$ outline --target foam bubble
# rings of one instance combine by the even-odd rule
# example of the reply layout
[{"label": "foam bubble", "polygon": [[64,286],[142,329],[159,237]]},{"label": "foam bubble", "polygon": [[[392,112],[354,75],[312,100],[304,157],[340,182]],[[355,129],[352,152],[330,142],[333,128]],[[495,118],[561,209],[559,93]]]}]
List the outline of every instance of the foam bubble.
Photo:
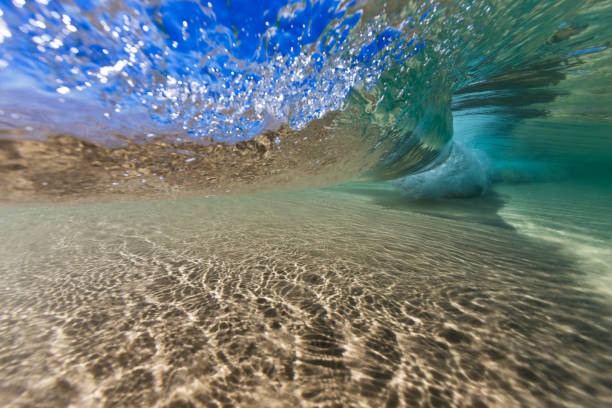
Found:
[{"label": "foam bubble", "polygon": [[468,148],[457,142],[453,142],[450,153],[445,161],[429,170],[394,180],[390,182],[407,196],[416,199],[464,197],[480,196],[486,193],[490,188],[492,177],[492,166],[486,154],[481,151]]}]

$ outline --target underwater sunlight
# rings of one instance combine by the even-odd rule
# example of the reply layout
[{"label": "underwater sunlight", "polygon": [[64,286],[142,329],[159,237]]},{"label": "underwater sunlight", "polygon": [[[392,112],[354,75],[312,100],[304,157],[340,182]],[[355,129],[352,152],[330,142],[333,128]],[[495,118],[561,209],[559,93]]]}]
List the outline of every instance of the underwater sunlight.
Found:
[{"label": "underwater sunlight", "polygon": [[612,27],[612,0],[0,0],[0,406],[15,407],[604,407],[612,404]]}]

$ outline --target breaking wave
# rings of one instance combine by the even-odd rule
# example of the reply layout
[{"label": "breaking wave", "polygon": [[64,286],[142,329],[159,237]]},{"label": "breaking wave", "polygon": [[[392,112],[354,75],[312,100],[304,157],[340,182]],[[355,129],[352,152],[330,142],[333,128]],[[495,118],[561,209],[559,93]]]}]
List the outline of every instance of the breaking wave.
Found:
[{"label": "breaking wave", "polygon": [[[531,163],[532,168],[565,160],[568,152],[581,151],[565,139],[558,144],[551,135],[559,122],[579,125],[584,117],[601,128],[610,129],[610,108],[604,101],[612,91],[600,85],[609,68],[611,3],[594,1],[366,1],[348,0],[294,1],[175,1],[13,0],[0,3],[0,132],[7,161],[3,192],[10,196],[89,193],[139,192],[145,185],[152,196],[174,191],[230,190],[247,184],[251,190],[273,185],[321,185],[356,179],[391,180],[406,177],[393,183],[413,196],[459,196],[486,192],[499,163]],[[534,120],[549,121],[529,138],[515,137],[521,126],[533,126]],[[574,167],[583,168],[578,162],[593,152],[584,150],[570,159]],[[533,158],[532,144],[538,145],[551,154]],[[608,156],[605,152],[595,161],[606,166]],[[512,178],[519,170],[492,179]],[[608,151],[609,141],[599,150]]]}]

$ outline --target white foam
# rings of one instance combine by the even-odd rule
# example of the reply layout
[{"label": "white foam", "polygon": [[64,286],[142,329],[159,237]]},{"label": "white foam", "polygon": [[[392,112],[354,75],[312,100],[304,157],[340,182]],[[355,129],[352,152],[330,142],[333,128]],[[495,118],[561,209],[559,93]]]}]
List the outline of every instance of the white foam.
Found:
[{"label": "white foam", "polygon": [[467,197],[477,196],[485,194],[490,188],[492,177],[492,166],[486,154],[478,150],[470,149],[455,141],[451,147],[452,151],[444,162],[426,171],[394,180],[390,182],[407,196],[415,199],[436,198]]}]

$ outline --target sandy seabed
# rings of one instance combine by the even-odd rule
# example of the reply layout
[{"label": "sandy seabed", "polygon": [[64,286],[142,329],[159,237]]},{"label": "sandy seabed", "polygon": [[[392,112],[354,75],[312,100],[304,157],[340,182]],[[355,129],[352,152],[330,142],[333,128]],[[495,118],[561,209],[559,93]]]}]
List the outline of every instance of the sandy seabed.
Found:
[{"label": "sandy seabed", "polygon": [[356,185],[334,189],[172,201],[48,207],[5,207],[0,209],[0,405],[14,407],[120,407],[143,406],[176,407],[337,407],[456,406],[460,407],[567,406],[601,407],[612,403],[612,315],[609,300],[586,284],[583,273],[556,245],[526,238],[496,214],[504,201],[498,197],[454,202],[410,203],[386,187]]}]

